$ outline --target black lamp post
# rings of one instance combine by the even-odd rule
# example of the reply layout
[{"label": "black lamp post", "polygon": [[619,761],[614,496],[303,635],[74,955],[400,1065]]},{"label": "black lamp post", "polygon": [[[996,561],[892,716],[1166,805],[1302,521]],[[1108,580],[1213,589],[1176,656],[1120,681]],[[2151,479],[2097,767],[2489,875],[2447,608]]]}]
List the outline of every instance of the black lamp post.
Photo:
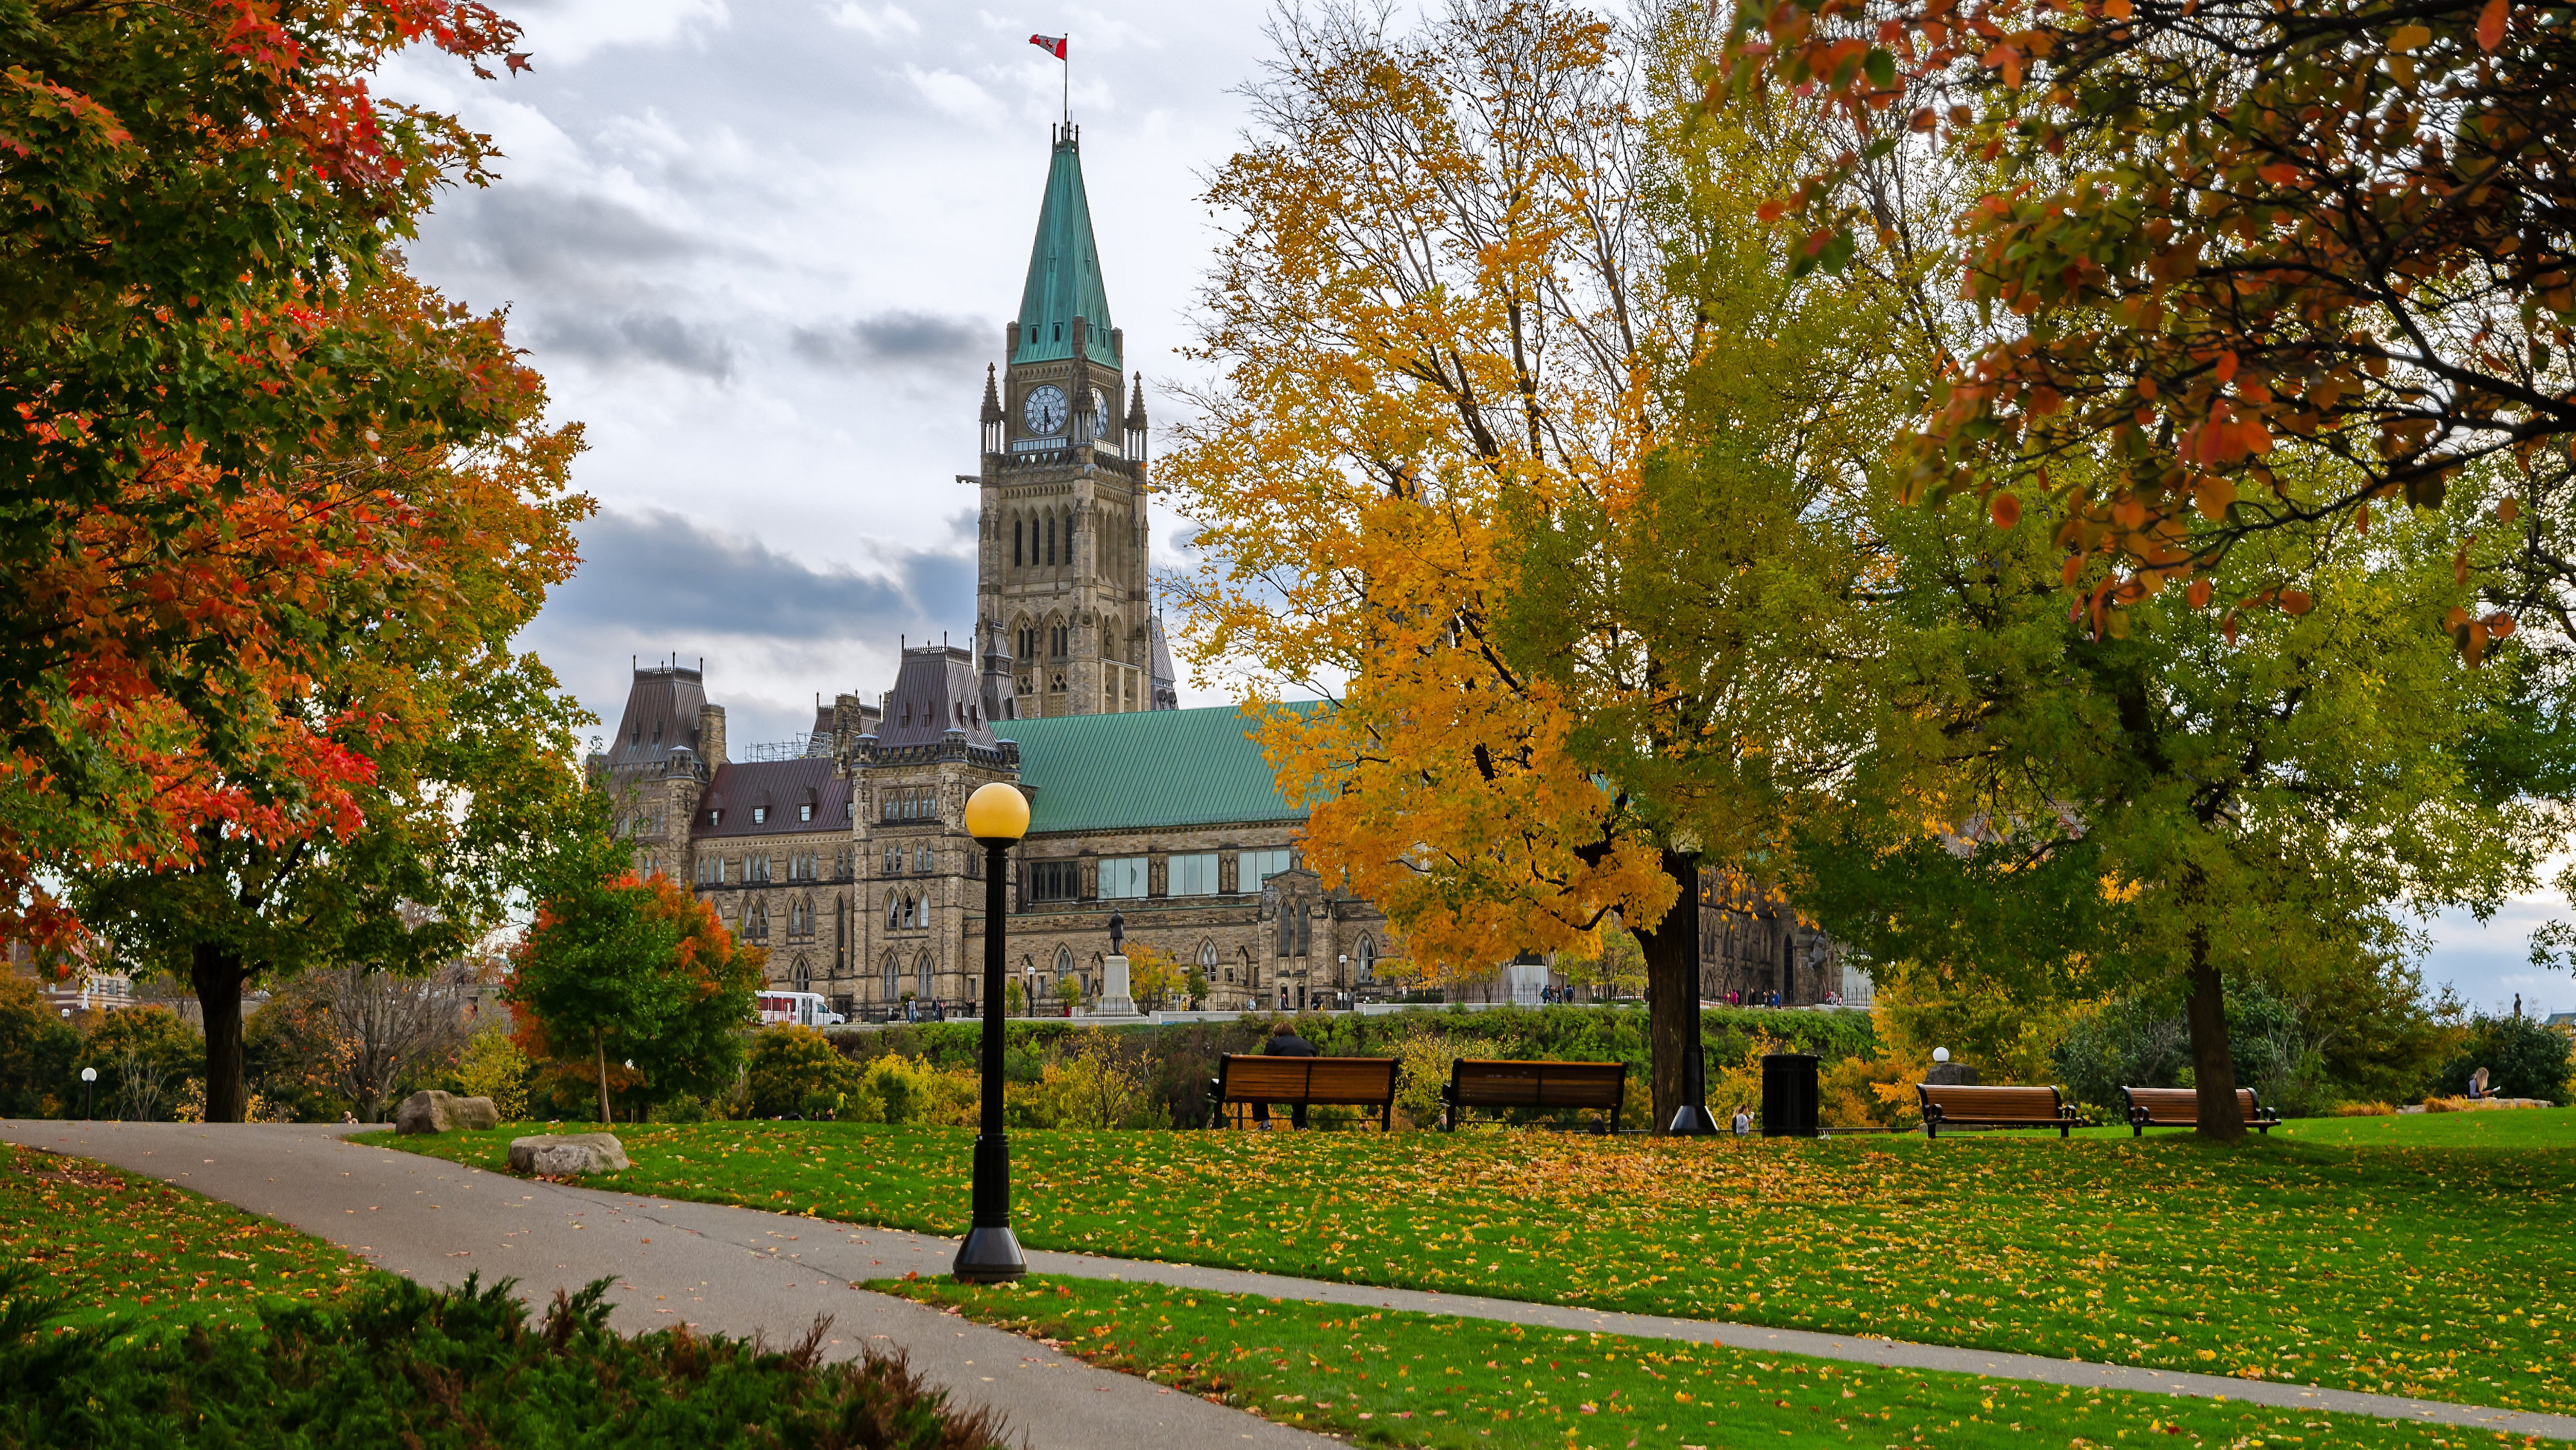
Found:
[{"label": "black lamp post", "polygon": [[[1026,1262],[1010,1225],[1009,1151],[1004,1126],[1005,1015],[987,1010],[982,1022],[981,1125],[973,1156],[972,1225],[952,1268],[953,1277],[964,1282],[1008,1282],[1025,1276]],[[987,851],[984,1000],[989,1004],[1001,1002],[1005,989],[1005,944],[1007,851],[1024,836],[1030,819],[1027,801],[1014,785],[994,781],[975,790],[964,811],[969,835]]]}]

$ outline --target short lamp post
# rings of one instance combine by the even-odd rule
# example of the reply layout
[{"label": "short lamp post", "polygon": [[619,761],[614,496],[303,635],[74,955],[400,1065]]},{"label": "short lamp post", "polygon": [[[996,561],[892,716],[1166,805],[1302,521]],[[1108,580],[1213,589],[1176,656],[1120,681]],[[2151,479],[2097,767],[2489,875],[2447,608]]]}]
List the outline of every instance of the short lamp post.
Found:
[{"label": "short lamp post", "polygon": [[95,1081],[98,1075],[97,1070],[94,1066],[86,1066],[81,1070],[80,1077],[84,1085],[84,1119],[94,1118],[92,1099]]},{"label": "short lamp post", "polygon": [[[1016,1281],[1026,1275],[1026,1262],[1011,1227],[1009,1150],[1004,1127],[1005,1018],[999,1013],[988,1013],[982,1018],[981,1129],[973,1150],[972,1225],[951,1270],[959,1281],[980,1283]],[[986,850],[985,1000],[999,1001],[1005,989],[1007,851],[1026,834],[1030,818],[1027,800],[1013,784],[993,781],[978,788],[966,802],[965,821],[968,834]]]}]

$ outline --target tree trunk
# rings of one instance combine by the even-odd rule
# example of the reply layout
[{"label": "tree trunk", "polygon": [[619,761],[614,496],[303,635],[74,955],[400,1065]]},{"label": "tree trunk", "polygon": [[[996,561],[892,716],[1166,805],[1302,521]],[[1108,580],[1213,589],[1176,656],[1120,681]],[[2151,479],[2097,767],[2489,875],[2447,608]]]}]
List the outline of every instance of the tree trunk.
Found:
[{"label": "tree trunk", "polygon": [[209,1122],[241,1122],[245,1115],[242,991],[247,975],[239,955],[209,943],[198,943],[191,952],[191,983],[201,1008],[205,1040],[205,1120]]},{"label": "tree trunk", "polygon": [[1653,1132],[1667,1132],[1677,1111],[1688,1101],[1688,1063],[1700,1050],[1699,1014],[1700,986],[1697,953],[1697,872],[1689,858],[1668,850],[1663,853],[1664,868],[1680,889],[1675,903],[1653,927],[1635,930],[1645,962],[1649,1007],[1649,1045]]},{"label": "tree trunk", "polygon": [[2224,1008],[2223,986],[2220,971],[2208,961],[2205,935],[2193,932],[2188,1017],[2197,1093],[2197,1133],[2203,1137],[2232,1142],[2242,1139],[2244,1130],[2238,1099]]},{"label": "tree trunk", "polygon": [[594,1038],[598,1069],[600,1119],[604,1127],[613,1126],[609,1085],[604,1056],[604,1035],[595,1031]]}]

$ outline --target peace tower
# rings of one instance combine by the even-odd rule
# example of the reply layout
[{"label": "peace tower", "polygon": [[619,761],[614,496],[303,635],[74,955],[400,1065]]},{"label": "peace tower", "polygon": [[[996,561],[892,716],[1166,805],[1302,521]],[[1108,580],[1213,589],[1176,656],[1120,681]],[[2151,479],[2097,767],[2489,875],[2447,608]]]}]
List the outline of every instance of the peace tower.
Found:
[{"label": "peace tower", "polygon": [[[1008,327],[998,383],[989,366],[981,412],[981,472],[958,477],[980,488],[978,631],[987,701],[998,718],[1037,718],[1177,708],[1172,671],[1149,591],[1147,424],[1140,374],[1128,380],[1122,331],[1111,322],[1080,162],[1078,127],[1053,127],[1051,160],[1018,313]],[[998,700],[1000,677],[1008,677],[1009,702]]]}]

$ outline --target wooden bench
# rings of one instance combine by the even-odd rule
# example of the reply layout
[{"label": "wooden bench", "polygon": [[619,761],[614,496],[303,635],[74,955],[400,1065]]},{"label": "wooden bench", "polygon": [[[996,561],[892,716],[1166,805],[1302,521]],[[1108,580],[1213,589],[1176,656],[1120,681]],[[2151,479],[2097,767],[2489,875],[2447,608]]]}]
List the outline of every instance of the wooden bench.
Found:
[{"label": "wooden bench", "polygon": [[[2195,1088],[2122,1087],[2134,1136],[2142,1136],[2146,1126],[2196,1127],[2198,1122],[2198,1095]],[[2279,1121],[2277,1111],[2261,1106],[2253,1089],[2237,1089],[2238,1111],[2244,1125],[2264,1133]]]},{"label": "wooden bench", "polygon": [[1444,1131],[1454,1131],[1470,1108],[1605,1109],[1609,1115],[1606,1126],[1596,1131],[1616,1133],[1628,1066],[1618,1062],[1506,1061],[1461,1058],[1453,1063],[1451,1081],[1442,1094],[1445,1111]]},{"label": "wooden bench", "polygon": [[1382,1131],[1390,1129],[1397,1072],[1396,1058],[1312,1057],[1230,1054],[1221,1057],[1218,1076],[1209,1081],[1209,1098],[1222,1117],[1239,1123],[1252,1103],[1275,1103],[1301,1107],[1324,1105],[1377,1108]]},{"label": "wooden bench", "polygon": [[2056,1128],[2064,1139],[2079,1120],[2073,1106],[2066,1104],[2055,1086],[1960,1085],[1917,1083],[1926,1136],[1935,1138],[1942,1127]]}]

